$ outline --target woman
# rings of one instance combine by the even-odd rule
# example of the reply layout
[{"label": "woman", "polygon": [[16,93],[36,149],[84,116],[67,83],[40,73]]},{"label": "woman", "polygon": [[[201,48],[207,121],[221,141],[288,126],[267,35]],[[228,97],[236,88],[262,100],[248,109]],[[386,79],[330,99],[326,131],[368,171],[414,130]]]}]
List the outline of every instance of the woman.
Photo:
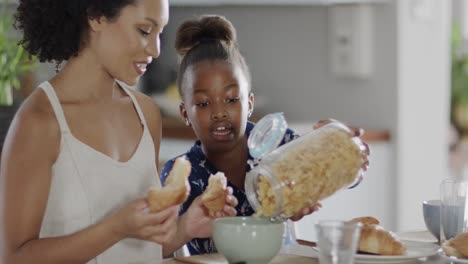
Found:
[{"label": "woman", "polygon": [[[159,36],[168,21],[168,0],[41,1],[21,0],[16,17],[16,27],[24,32],[22,45],[42,61],[66,62],[61,71],[49,81],[41,84],[21,106],[12,124],[3,150],[0,175],[1,194],[0,203],[0,263],[156,263],[184,243],[179,242],[186,228],[176,228],[187,222],[177,218],[177,206],[154,213],[148,213],[145,195],[151,185],[160,186],[157,172],[158,156],[161,133],[160,110],[150,98],[127,88],[119,80],[128,85],[135,85],[152,59],[159,56]],[[227,214],[234,209],[226,208]],[[227,195],[230,202],[236,202]]]}]

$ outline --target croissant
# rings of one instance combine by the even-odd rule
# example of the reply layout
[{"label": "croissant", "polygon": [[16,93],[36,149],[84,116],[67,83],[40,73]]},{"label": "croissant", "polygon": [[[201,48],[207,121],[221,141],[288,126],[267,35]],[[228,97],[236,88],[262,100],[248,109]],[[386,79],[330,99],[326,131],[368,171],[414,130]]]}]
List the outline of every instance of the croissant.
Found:
[{"label": "croissant", "polygon": [[214,175],[211,175],[208,180],[208,185],[206,191],[202,195],[201,199],[203,204],[208,210],[210,216],[214,216],[216,212],[220,211],[224,206],[226,202],[225,199],[225,192],[227,184],[227,180],[223,172],[219,172]]},{"label": "croissant", "polygon": [[359,222],[365,224],[374,224],[379,225],[380,223],[381,222],[377,219],[371,216],[366,216],[364,217],[360,217],[354,218],[350,221],[353,222]]},{"label": "croissant", "polygon": [[453,256],[461,258],[468,258],[468,232],[467,232],[460,234],[453,238],[445,242],[442,246],[443,249],[446,255],[451,256]]},{"label": "croissant", "polygon": [[147,199],[149,204],[149,208],[151,212],[157,212],[167,208],[171,206],[180,204],[186,201],[189,195],[190,191],[190,185],[188,180],[191,170],[191,163],[183,157],[178,157],[175,161],[173,166],[166,181],[166,185],[162,188],[156,189],[150,189],[147,195]]},{"label": "croissant", "polygon": [[353,222],[358,222],[362,223],[361,232],[359,241],[358,250],[363,252],[376,254],[383,255],[403,255],[406,253],[406,249],[403,243],[397,239],[397,238],[393,233],[386,230],[379,225],[379,220],[373,217],[360,217],[350,220]]}]

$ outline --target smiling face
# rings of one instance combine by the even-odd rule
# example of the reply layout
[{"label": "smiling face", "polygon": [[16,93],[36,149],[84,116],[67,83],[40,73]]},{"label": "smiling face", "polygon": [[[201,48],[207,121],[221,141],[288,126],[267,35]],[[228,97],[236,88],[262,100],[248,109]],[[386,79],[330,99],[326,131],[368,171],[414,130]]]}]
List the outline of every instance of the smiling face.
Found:
[{"label": "smiling face", "polygon": [[203,61],[192,66],[187,69],[184,75],[183,84],[183,101],[181,105],[181,115],[189,121],[194,131],[201,143],[205,154],[231,151],[240,145],[243,141],[249,112],[251,112],[253,107],[253,96],[249,91],[248,83],[243,73],[240,68],[223,61]]},{"label": "smiling face", "polygon": [[138,81],[140,77],[146,70],[147,64],[151,63],[152,59],[158,57],[160,52],[160,41],[159,37],[165,25],[168,23],[169,9],[167,0],[139,0],[133,5],[128,5],[121,10],[120,16],[113,20],[110,20],[103,17],[90,19],[90,46],[98,63],[102,68],[106,72],[114,79],[118,79],[130,85],[135,85]]}]

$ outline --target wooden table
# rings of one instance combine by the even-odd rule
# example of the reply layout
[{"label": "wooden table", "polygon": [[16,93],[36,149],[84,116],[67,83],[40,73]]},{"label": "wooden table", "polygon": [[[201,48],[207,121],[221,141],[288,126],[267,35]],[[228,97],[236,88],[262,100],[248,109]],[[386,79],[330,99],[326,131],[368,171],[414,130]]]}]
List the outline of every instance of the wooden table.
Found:
[{"label": "wooden table", "polygon": [[[203,255],[171,259],[163,261],[163,264],[180,264],[185,263],[202,264],[228,264],[224,257],[219,254],[211,254],[209,255]],[[289,263],[294,264],[318,264],[318,260],[316,258],[303,256],[284,254],[279,254],[272,260],[271,264]]]},{"label": "wooden table", "polygon": [[[173,259],[167,259],[162,262],[164,264],[185,264],[189,263],[196,264],[229,264],[221,255],[217,254],[212,254],[210,255],[204,255],[187,257],[183,258]],[[278,264],[282,263],[293,264],[319,264],[318,259],[314,257],[310,257],[294,255],[279,254],[274,258],[270,264]],[[437,255],[425,259],[406,262],[408,264],[450,264],[450,262],[444,260]],[[390,264],[388,261],[386,264]]]},{"label": "wooden table", "polygon": [[[189,263],[196,264],[229,264],[221,255],[217,254],[213,254],[211,255],[204,255],[187,257],[183,258],[173,259],[167,259],[162,262],[164,264],[185,264]],[[282,263],[293,264],[319,264],[318,259],[313,257],[310,257],[294,255],[279,254],[274,258],[270,264],[278,264]],[[410,262],[405,262],[408,264],[450,264],[451,262],[446,261],[436,255],[428,258],[427,259],[417,260]],[[386,264],[390,264],[388,261]]]}]

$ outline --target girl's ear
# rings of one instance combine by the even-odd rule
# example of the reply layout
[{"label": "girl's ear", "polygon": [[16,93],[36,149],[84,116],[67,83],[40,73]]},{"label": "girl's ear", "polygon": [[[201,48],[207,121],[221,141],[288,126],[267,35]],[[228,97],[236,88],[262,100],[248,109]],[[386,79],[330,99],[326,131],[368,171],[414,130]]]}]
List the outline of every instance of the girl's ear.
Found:
[{"label": "girl's ear", "polygon": [[182,119],[187,126],[190,126],[190,123],[188,119],[187,112],[185,106],[183,102],[181,102],[179,106],[179,109],[180,115],[182,118]]},{"label": "girl's ear", "polygon": [[187,117],[187,112],[185,108],[185,106],[183,102],[181,102],[179,106],[179,111],[182,118],[184,121]]},{"label": "girl's ear", "polygon": [[249,102],[248,100],[249,107],[248,116],[250,119],[251,114],[252,115],[254,108],[254,104],[255,98],[254,100],[254,95],[251,91],[249,94]]}]

